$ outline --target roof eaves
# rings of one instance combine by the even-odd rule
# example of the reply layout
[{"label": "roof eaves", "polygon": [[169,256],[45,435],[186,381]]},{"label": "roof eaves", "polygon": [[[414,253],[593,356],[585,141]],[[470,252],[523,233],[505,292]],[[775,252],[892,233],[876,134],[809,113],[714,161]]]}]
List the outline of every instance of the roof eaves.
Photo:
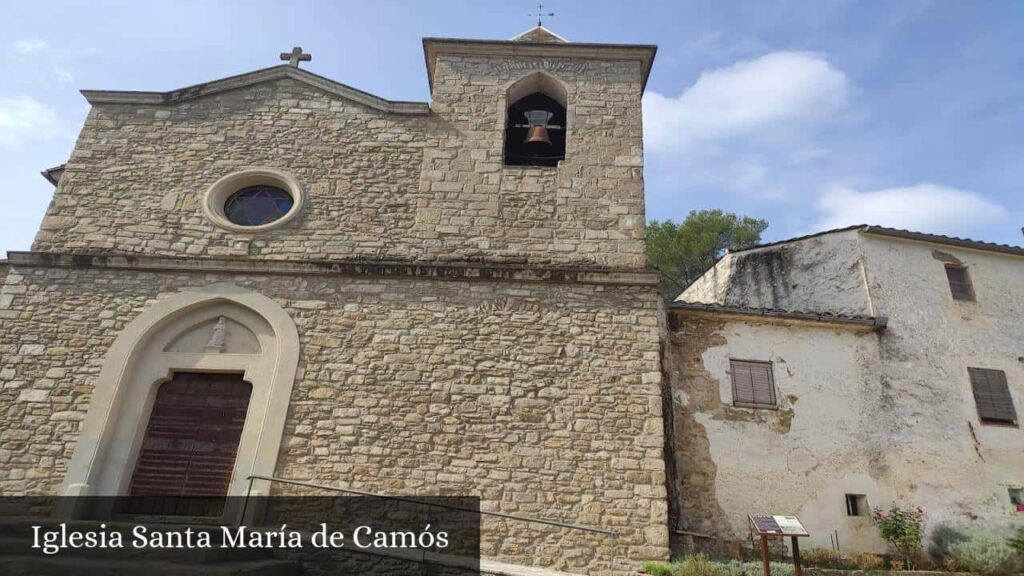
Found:
[{"label": "roof eaves", "polygon": [[734,254],[796,242],[816,237],[859,229],[861,233],[900,238],[956,246],[978,250],[998,252],[1013,255],[1024,256],[1024,247],[1018,246],[981,241],[957,237],[913,231],[867,224],[859,224],[840,228],[831,229],[809,234],[734,250],[728,250],[726,254]]},{"label": "roof eaves", "polygon": [[791,243],[826,235],[854,230],[858,229],[867,228],[868,226],[864,224],[858,224],[849,226],[831,229],[772,242],[759,244],[739,249],[731,249],[727,250],[726,254],[734,254]]},{"label": "roof eaves", "polygon": [[434,86],[434,61],[440,53],[453,53],[477,55],[551,56],[586,59],[639,60],[643,68],[641,74],[641,94],[645,89],[657,50],[657,45],[637,44],[584,43],[576,42],[558,43],[536,42],[526,42],[511,40],[494,40],[424,37],[422,41],[430,91]]},{"label": "roof eaves", "polygon": [[863,228],[862,233],[907,239],[955,246],[972,249],[997,252],[1019,256],[1024,256],[1024,247],[1005,244],[994,243],[943,235],[918,232],[908,230],[878,226],[868,225]]},{"label": "roof eaves", "polygon": [[61,176],[66,167],[66,163],[53,167],[41,171],[41,175],[54,186],[58,185]]},{"label": "roof eaves", "polygon": [[888,321],[887,317],[877,317],[814,312],[764,308],[731,306],[715,304],[677,301],[669,304],[670,309],[696,312],[753,317],[772,319],[795,320],[855,326],[870,328],[875,331],[885,330]]}]

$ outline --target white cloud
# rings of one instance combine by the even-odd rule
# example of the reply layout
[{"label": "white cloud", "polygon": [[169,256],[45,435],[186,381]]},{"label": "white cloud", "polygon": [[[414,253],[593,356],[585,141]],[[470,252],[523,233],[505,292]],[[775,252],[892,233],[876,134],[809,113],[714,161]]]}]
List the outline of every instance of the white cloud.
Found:
[{"label": "white cloud", "polygon": [[930,183],[921,183],[912,186],[860,192],[846,188],[834,188],[825,192],[818,200],[816,206],[821,215],[812,227],[814,231],[858,224],[872,224],[932,233],[969,236],[973,233],[983,232],[995,222],[1004,220],[1009,214],[1004,207],[974,192],[961,190]]},{"label": "white cloud", "polygon": [[54,137],[62,132],[62,124],[54,110],[28,96],[22,95],[14,97],[0,97],[0,147],[18,148],[30,141],[46,140]]},{"label": "white cloud", "polygon": [[685,152],[698,145],[711,146],[730,140],[744,138],[769,139],[800,131],[804,128],[830,120],[847,105],[851,89],[846,76],[834,67],[821,55],[804,52],[778,51],[750,60],[740,61],[730,66],[704,72],[696,82],[677,97],[669,97],[653,91],[647,93],[644,100],[645,146],[652,152]]},{"label": "white cloud", "polygon": [[17,41],[11,44],[11,48],[15,53],[24,55],[39,52],[48,49],[49,47],[48,43],[40,39],[30,39]]},{"label": "white cloud", "polygon": [[67,52],[53,48],[44,40],[37,38],[31,38],[17,41],[10,43],[7,48],[9,53],[13,55],[4,63],[3,72],[16,78],[48,84],[55,82],[61,88],[74,81],[74,77],[66,62],[69,56]]},{"label": "white cloud", "polygon": [[807,164],[830,157],[832,154],[832,149],[820,148],[805,148],[794,151],[789,157],[789,164],[798,166]]}]

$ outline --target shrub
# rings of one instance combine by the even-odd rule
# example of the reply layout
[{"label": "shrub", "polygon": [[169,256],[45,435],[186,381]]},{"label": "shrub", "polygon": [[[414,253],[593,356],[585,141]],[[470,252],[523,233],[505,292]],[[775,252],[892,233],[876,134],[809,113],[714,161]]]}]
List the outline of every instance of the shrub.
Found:
[{"label": "shrub", "polygon": [[1011,548],[1015,550],[1018,556],[1018,561],[1024,565],[1024,529],[1019,529],[1014,537],[1007,540],[1007,541]]},{"label": "shrub", "polygon": [[886,512],[879,508],[875,508],[873,516],[882,536],[894,549],[906,568],[913,569],[913,561],[920,553],[924,522],[924,511],[919,507],[904,509],[899,506],[894,505]]},{"label": "shrub", "polygon": [[[755,561],[742,562],[734,560],[727,563],[721,564],[722,576],[763,576],[763,566],[761,562]],[[771,575],[776,576],[794,576],[794,567],[791,563],[770,562]]]},{"label": "shrub", "polygon": [[1002,575],[1017,574],[1023,567],[1017,552],[1007,540],[994,537],[989,535],[971,533],[966,539],[955,542],[949,545],[950,556],[955,559],[958,568],[968,571],[988,575]]},{"label": "shrub", "polygon": [[643,564],[643,571],[652,576],[674,576],[674,570],[672,565],[666,562],[656,561],[648,561]]},{"label": "shrub", "polygon": [[882,567],[884,560],[879,556],[867,553],[861,553],[854,556],[850,559],[850,563],[854,569],[866,571],[871,571],[876,570]]},{"label": "shrub", "polygon": [[674,576],[724,576],[720,565],[709,560],[706,554],[701,553],[694,555],[688,555],[676,563]]},{"label": "shrub", "polygon": [[809,567],[832,568],[840,568],[842,564],[842,559],[840,553],[834,550],[821,548],[812,548],[805,551],[801,551],[801,555],[802,564]]},{"label": "shrub", "polygon": [[929,547],[929,552],[931,556],[938,559],[942,559],[950,557],[950,549],[953,544],[965,541],[969,539],[968,535],[962,531],[948,525],[942,524],[934,529],[931,536],[931,543]]}]

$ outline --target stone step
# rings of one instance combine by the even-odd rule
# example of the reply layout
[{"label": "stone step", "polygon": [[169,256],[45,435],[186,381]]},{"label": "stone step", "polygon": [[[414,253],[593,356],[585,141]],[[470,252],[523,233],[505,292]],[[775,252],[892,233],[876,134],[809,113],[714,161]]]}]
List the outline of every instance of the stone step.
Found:
[{"label": "stone step", "polygon": [[267,559],[254,561],[226,562],[215,564],[193,564],[169,561],[67,557],[44,558],[29,556],[0,556],[0,574],[7,576],[208,576],[300,576],[303,572],[300,562]]}]

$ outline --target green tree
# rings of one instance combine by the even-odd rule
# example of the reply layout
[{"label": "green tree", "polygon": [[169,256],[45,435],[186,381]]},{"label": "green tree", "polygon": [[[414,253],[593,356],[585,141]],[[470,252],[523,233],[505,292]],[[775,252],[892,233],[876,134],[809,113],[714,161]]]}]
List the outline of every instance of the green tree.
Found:
[{"label": "green tree", "polygon": [[653,220],[646,226],[646,252],[648,259],[662,271],[662,293],[667,300],[674,300],[688,284],[697,278],[730,248],[735,249],[749,247],[760,242],[761,234],[768,226],[767,221],[739,215],[716,209],[712,210],[691,211],[681,223]]}]

